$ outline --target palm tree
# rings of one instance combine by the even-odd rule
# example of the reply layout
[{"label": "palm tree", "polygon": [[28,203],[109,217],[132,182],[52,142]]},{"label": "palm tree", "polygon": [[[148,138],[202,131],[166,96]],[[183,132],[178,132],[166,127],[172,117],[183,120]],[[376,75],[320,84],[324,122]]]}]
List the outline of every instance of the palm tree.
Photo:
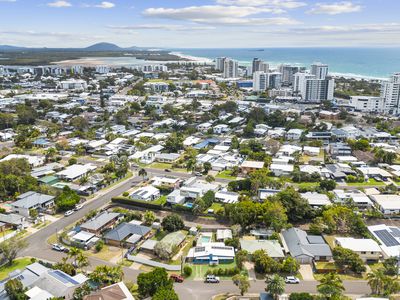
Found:
[{"label": "palm tree", "polygon": [[236,274],[236,275],[232,277],[232,281],[239,287],[241,295],[243,296],[248,290],[250,286],[250,283],[247,276],[239,274]]},{"label": "palm tree", "polygon": [[192,158],[191,158],[187,160],[186,167],[187,170],[192,172],[195,168],[196,164],[196,160]]},{"label": "palm tree", "polygon": [[83,185],[87,183],[89,179],[87,175],[83,176],[79,179],[80,186],[81,185]]},{"label": "palm tree", "polygon": [[280,276],[277,274],[276,274],[271,277],[267,277],[266,281],[267,285],[265,291],[269,293],[273,296],[274,299],[278,299],[279,296],[284,293],[285,289],[285,283],[284,278]]},{"label": "palm tree", "polygon": [[143,180],[145,180],[145,178],[147,175],[147,171],[146,170],[142,168],[142,169],[139,170],[138,175],[143,177]]},{"label": "palm tree", "polygon": [[333,273],[328,273],[320,280],[320,284],[317,287],[318,292],[325,296],[328,299],[340,299],[340,297],[345,289],[344,287],[341,279],[337,274]]},{"label": "palm tree", "polygon": [[51,147],[52,148],[48,148],[45,153],[45,157],[46,161],[48,161],[57,154],[57,150],[55,148]]},{"label": "palm tree", "polygon": [[205,179],[208,183],[210,183],[216,180],[215,179],[213,176],[209,175],[207,175]]},{"label": "palm tree", "polygon": [[88,257],[81,252],[82,253],[79,253],[76,259],[77,263],[77,266],[82,270],[84,269],[82,268],[89,266],[90,263],[89,262]]},{"label": "palm tree", "polygon": [[77,257],[82,254],[82,250],[78,248],[74,247],[71,247],[68,253],[68,257],[74,260],[73,261],[74,266],[77,266]]},{"label": "palm tree", "polygon": [[378,295],[382,295],[383,290],[386,279],[387,276],[384,274],[384,270],[382,268],[378,268],[380,269],[374,270],[370,273],[367,274],[368,284],[369,285],[371,289],[373,294]]}]

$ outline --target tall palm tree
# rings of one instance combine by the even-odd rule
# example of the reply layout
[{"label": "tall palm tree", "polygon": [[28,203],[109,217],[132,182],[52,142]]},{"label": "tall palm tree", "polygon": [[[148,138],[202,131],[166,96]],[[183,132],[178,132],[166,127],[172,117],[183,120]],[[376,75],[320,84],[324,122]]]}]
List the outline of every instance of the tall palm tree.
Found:
[{"label": "tall palm tree", "polygon": [[142,169],[139,170],[138,175],[143,177],[143,180],[145,180],[145,178],[147,175],[147,171],[146,170],[142,168]]},{"label": "tall palm tree", "polygon": [[368,285],[369,285],[371,289],[373,294],[378,295],[382,295],[383,290],[386,279],[387,276],[384,274],[384,270],[382,268],[378,268],[380,269],[374,270],[370,273],[367,274]]},{"label": "tall palm tree", "polygon": [[341,299],[338,297],[340,297],[345,289],[344,287],[341,279],[337,274],[333,273],[328,273],[320,280],[320,284],[317,287],[318,292],[325,296],[328,299]]},{"label": "tall palm tree", "polygon": [[284,278],[280,276],[277,274],[276,274],[271,277],[267,277],[266,281],[267,285],[265,291],[269,293],[273,296],[274,299],[278,299],[280,295],[284,293],[285,289],[285,283]]},{"label": "tall palm tree", "polygon": [[73,261],[74,266],[77,266],[77,257],[82,254],[82,250],[78,248],[74,247],[71,247],[68,253],[68,257],[72,259]]},{"label": "tall palm tree", "polygon": [[82,270],[84,269],[82,268],[89,266],[89,260],[87,256],[83,254],[83,252],[82,252],[80,253],[79,253],[76,259],[77,263],[77,266]]}]

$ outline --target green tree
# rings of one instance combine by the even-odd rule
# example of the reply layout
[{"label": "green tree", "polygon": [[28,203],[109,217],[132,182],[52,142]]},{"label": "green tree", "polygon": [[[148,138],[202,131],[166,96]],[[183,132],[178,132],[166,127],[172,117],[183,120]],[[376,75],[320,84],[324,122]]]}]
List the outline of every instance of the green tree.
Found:
[{"label": "green tree", "polygon": [[207,162],[203,163],[203,165],[204,173],[207,174],[212,168],[211,164],[210,162]]},{"label": "green tree", "polygon": [[235,261],[238,268],[241,269],[243,268],[243,264],[248,258],[248,252],[245,250],[240,250],[236,252],[235,257]]},{"label": "green tree", "polygon": [[37,209],[32,209],[34,208],[30,209],[29,210],[29,216],[33,219],[35,220],[38,216],[38,212]]},{"label": "green tree", "polygon": [[363,261],[359,256],[358,254],[351,250],[338,246],[333,249],[332,254],[333,252],[333,258],[336,264],[339,268],[343,269],[347,268],[352,271],[359,274],[366,271],[366,268]]},{"label": "green tree", "polygon": [[156,216],[155,216],[154,212],[150,211],[147,210],[144,214],[143,216],[144,222],[147,225],[151,225],[156,220]]},{"label": "green tree", "polygon": [[158,290],[164,288],[169,289],[167,290],[172,290],[173,284],[172,280],[168,279],[168,274],[164,268],[160,268],[156,267],[153,271],[146,273],[140,273],[137,278],[138,290],[140,296],[144,298],[155,295]]},{"label": "green tree", "polygon": [[334,273],[329,273],[324,275],[322,279],[321,278],[320,283],[317,287],[318,292],[323,295],[326,299],[331,300],[340,300],[343,295],[343,292],[345,289],[343,285],[342,281],[338,275]]},{"label": "green tree", "polygon": [[175,153],[183,149],[183,141],[184,139],[182,135],[176,133],[172,133],[165,142],[164,149],[170,153]]},{"label": "green tree", "polygon": [[175,214],[170,214],[172,215],[169,215],[163,219],[161,224],[164,230],[168,231],[169,232],[173,232],[178,231],[184,229],[184,223],[182,219],[179,215]]},{"label": "green tree", "polygon": [[29,125],[34,125],[38,117],[37,111],[30,105],[22,104],[18,104],[16,107],[16,111],[18,118],[18,124]]},{"label": "green tree", "polygon": [[306,219],[310,215],[311,209],[309,204],[306,199],[302,198],[300,194],[292,187],[289,187],[284,190],[278,193],[270,198],[271,201],[275,201],[281,203],[286,210],[289,221],[295,222]]},{"label": "green tree", "polygon": [[302,293],[291,293],[289,297],[289,300],[314,300],[314,298],[311,294],[304,292],[300,292]]},{"label": "green tree", "polygon": [[99,265],[101,266],[97,266],[93,272],[89,274],[89,278],[94,282],[100,285],[101,286],[105,286],[113,284],[122,281],[123,276],[123,272],[121,266],[115,266]]},{"label": "green tree", "polygon": [[144,181],[147,175],[147,171],[146,170],[142,168],[142,169],[139,170],[138,175],[143,177],[143,179]]},{"label": "green tree", "polygon": [[336,182],[333,180],[323,180],[319,183],[319,187],[324,190],[327,191],[331,191],[335,189],[336,187]]},{"label": "green tree", "polygon": [[368,285],[370,286],[373,295],[384,295],[384,293],[385,283],[388,279],[387,275],[384,274],[384,270],[381,268],[379,268],[367,274]]},{"label": "green tree", "polygon": [[254,267],[256,272],[262,274],[270,274],[280,272],[281,267],[279,263],[268,255],[265,250],[257,250],[253,252],[252,258],[254,263]]},{"label": "green tree", "polygon": [[299,271],[300,267],[300,265],[296,259],[290,256],[289,256],[283,261],[282,266],[282,272],[293,275],[297,273]]},{"label": "green tree", "polygon": [[383,265],[384,271],[386,275],[393,276],[398,275],[398,258],[396,257],[392,257],[388,258],[383,261]]},{"label": "green tree", "polygon": [[8,266],[11,266],[20,251],[28,247],[28,243],[26,240],[20,239],[16,237],[11,237],[13,238],[8,239],[1,243],[0,244],[0,253],[2,253],[3,258],[7,263]]},{"label": "green tree", "polygon": [[361,235],[367,237],[368,233],[366,226],[361,216],[348,207],[339,205],[334,205],[323,211],[321,220],[326,228],[325,230],[329,233],[350,234],[356,234]]},{"label": "green tree", "polygon": [[6,292],[10,299],[11,300],[23,300],[28,299],[28,296],[25,295],[25,291],[27,290],[19,279],[9,279],[11,280],[7,281],[4,287]]},{"label": "green tree", "polygon": [[88,121],[83,117],[79,116],[75,116],[77,117],[72,118],[70,122],[70,125],[74,127],[77,130],[82,131],[86,131],[89,127]]},{"label": "green tree", "polygon": [[250,287],[250,283],[248,277],[244,275],[240,274],[237,274],[232,277],[232,282],[233,280],[234,284],[238,286],[241,294],[242,296],[248,291]]},{"label": "green tree", "polygon": [[215,178],[213,176],[209,175],[208,174],[205,178],[205,180],[209,183],[213,182],[214,180],[215,182]]},{"label": "green tree", "polygon": [[285,290],[285,279],[277,274],[274,275],[269,277],[267,277],[266,282],[267,286],[265,290],[267,292],[271,294],[275,300],[276,300],[280,297],[279,296],[283,294]]},{"label": "green tree", "polygon": [[175,291],[172,288],[162,287],[158,289],[154,295],[153,294],[152,300],[179,300],[179,298]]},{"label": "green tree", "polygon": [[72,190],[67,186],[66,185],[63,189],[62,193],[58,196],[56,197],[55,202],[58,211],[65,211],[73,209],[78,202],[79,204],[80,198],[80,197],[76,192]]}]

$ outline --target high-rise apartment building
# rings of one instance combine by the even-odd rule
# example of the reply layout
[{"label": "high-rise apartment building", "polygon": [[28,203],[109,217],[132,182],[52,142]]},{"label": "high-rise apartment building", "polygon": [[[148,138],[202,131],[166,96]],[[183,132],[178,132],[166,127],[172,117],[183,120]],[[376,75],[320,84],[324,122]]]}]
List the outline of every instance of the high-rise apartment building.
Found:
[{"label": "high-rise apartment building", "polygon": [[400,113],[400,73],[396,73],[387,81],[383,82],[382,85],[381,89],[382,107],[383,111],[388,114],[394,114],[396,115]]},{"label": "high-rise apartment building", "polygon": [[316,77],[316,79],[325,79],[325,78],[328,74],[328,65],[317,62],[318,63],[313,63],[311,66],[311,74],[315,75]]},{"label": "high-rise apartment building", "polygon": [[262,71],[257,71],[253,73],[253,91],[260,92],[266,91],[267,90],[268,74]]}]

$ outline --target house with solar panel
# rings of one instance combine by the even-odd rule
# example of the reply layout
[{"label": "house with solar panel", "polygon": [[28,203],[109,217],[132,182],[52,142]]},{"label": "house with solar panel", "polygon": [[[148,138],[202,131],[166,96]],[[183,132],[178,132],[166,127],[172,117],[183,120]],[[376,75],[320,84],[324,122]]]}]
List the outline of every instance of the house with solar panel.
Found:
[{"label": "house with solar panel", "polygon": [[196,264],[205,264],[216,265],[226,263],[230,263],[234,261],[235,253],[235,249],[231,246],[225,246],[225,244],[221,242],[212,242],[210,243],[205,243],[198,247],[194,247],[189,250],[187,257],[187,261]]},{"label": "house with solar panel", "polygon": [[149,186],[142,187],[133,192],[130,196],[133,200],[148,201],[152,201],[157,199],[161,197],[160,191],[159,189],[151,185],[147,185]]},{"label": "house with solar panel", "polygon": [[298,228],[289,228],[289,229],[282,231],[282,243],[286,253],[290,253],[290,255],[294,258],[301,264],[308,264],[314,261],[328,261],[332,260],[332,254],[331,250],[329,246],[325,241],[322,236],[313,235],[309,235],[304,231]]},{"label": "house with solar panel", "polygon": [[384,258],[394,257],[398,257],[400,253],[400,228],[393,226],[388,226],[384,224],[377,225],[369,226],[368,227],[369,232],[377,239],[380,244]]}]

